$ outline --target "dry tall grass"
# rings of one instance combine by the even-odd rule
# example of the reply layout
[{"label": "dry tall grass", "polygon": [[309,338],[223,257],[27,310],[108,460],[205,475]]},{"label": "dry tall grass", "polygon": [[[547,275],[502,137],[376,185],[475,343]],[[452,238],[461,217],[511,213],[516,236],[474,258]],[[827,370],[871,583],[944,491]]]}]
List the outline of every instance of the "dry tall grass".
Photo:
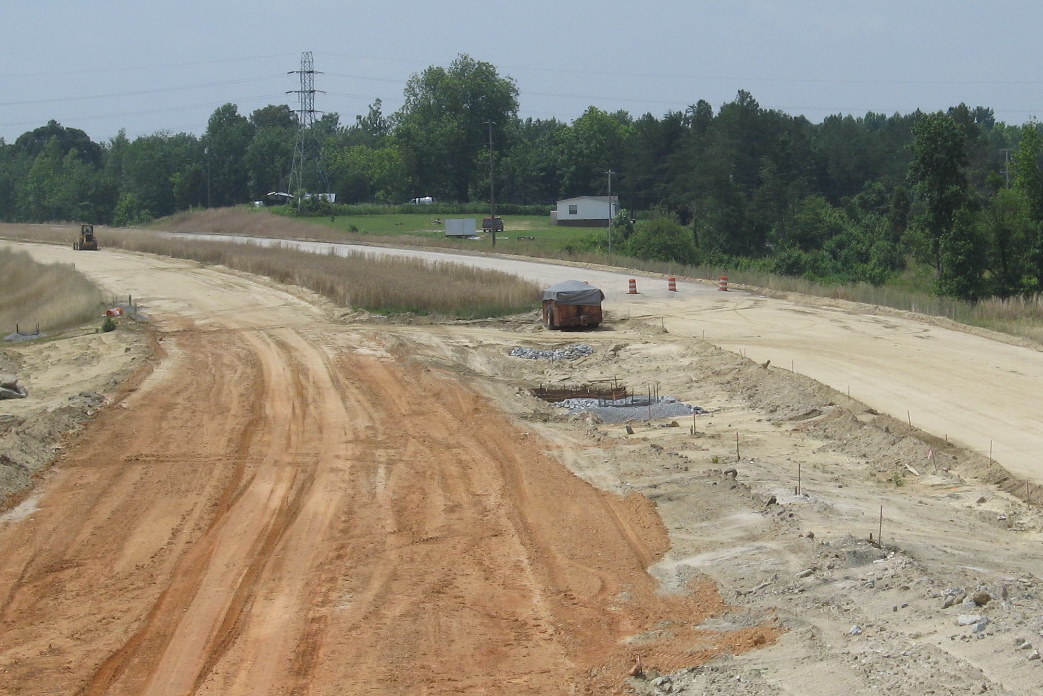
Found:
[{"label": "dry tall grass", "polygon": [[7,334],[15,331],[17,324],[23,333],[37,330],[37,324],[41,332],[52,332],[80,325],[99,318],[104,307],[102,291],[72,265],[58,264],[42,264],[33,260],[27,252],[0,248],[0,315],[0,333]]},{"label": "dry tall grass", "polygon": [[[472,268],[456,264],[392,258],[376,259],[359,254],[347,256],[326,256],[283,248],[236,243],[187,241],[139,230],[106,229],[98,231],[101,248],[112,247],[201,261],[273,278],[277,281],[306,287],[341,305],[378,312],[432,314],[468,319],[501,316],[535,309],[539,304],[540,286],[509,274]],[[191,232],[219,232],[247,236],[315,238],[301,233],[300,226],[312,231],[316,226],[272,216],[227,209],[197,214],[207,222],[192,225]],[[0,237],[32,242],[68,243],[74,236],[69,229],[49,226],[0,226]]]},{"label": "dry tall grass", "polygon": [[411,259],[387,258],[378,259],[358,253],[346,256],[322,255],[286,248],[218,242],[186,241],[145,232],[111,231],[105,233],[109,246],[222,265],[238,270],[269,277],[279,282],[308,288],[340,305],[380,312],[434,314],[468,319],[498,316],[532,310],[538,305],[541,290],[537,285],[506,273],[478,269],[454,263],[435,263]]},{"label": "dry tall grass", "polygon": [[[719,275],[728,275],[732,283],[783,293],[793,293],[846,300],[894,308],[932,316],[946,317],[957,322],[1010,334],[1043,344],[1043,297],[992,299],[971,303],[893,287],[875,287],[867,284],[847,285],[828,285],[797,278],[759,272],[649,261],[590,253],[566,254],[558,250],[534,250],[532,256],[630,268],[655,273],[716,280]],[[355,241],[344,234],[321,226],[248,210],[230,208],[183,213],[163,222],[163,229],[201,233],[217,233],[276,238],[289,238],[325,241]],[[371,272],[377,262],[371,259],[356,264],[357,278],[377,275],[372,281],[376,290],[368,292],[361,282],[352,282],[349,288],[320,290],[318,286],[336,286],[340,283],[315,278],[308,286],[344,304],[380,310],[379,297],[394,297],[379,288],[387,286],[387,275]],[[40,226],[2,226],[0,235],[12,239],[70,243],[75,235],[68,229]],[[454,265],[448,273],[423,282],[424,290],[455,286],[458,281],[450,279],[459,269]],[[144,239],[144,232],[102,230],[102,246],[128,235]],[[205,251],[201,245],[192,245],[199,254],[189,257],[216,263],[230,263],[218,253]],[[369,234],[360,240],[402,245],[403,237],[381,238]],[[313,254],[294,263],[299,268],[318,265]],[[290,283],[299,271],[278,271]],[[415,238],[416,245],[435,246],[430,239]],[[415,306],[414,301],[399,301],[401,307]],[[439,241],[438,247],[453,245],[453,240]],[[489,281],[478,286],[499,285],[501,281]],[[169,255],[189,256],[174,249]],[[438,308],[427,311],[452,314]],[[412,271],[405,270],[405,278],[410,280]]]},{"label": "dry tall grass", "polygon": [[157,227],[166,231],[276,238],[288,238],[321,241],[332,241],[336,238],[343,239],[343,235],[324,226],[270,213],[262,209],[255,210],[239,207],[231,207],[179,212],[159,222]]}]

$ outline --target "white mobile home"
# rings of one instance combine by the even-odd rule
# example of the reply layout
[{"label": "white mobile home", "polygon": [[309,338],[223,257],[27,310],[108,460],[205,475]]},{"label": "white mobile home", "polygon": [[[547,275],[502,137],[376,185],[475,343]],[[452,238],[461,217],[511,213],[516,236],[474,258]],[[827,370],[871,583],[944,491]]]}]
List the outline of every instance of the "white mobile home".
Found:
[{"label": "white mobile home", "polygon": [[607,227],[610,217],[614,217],[618,211],[618,196],[584,196],[559,200],[552,215],[555,224],[565,226],[587,226],[594,227],[603,226]]}]

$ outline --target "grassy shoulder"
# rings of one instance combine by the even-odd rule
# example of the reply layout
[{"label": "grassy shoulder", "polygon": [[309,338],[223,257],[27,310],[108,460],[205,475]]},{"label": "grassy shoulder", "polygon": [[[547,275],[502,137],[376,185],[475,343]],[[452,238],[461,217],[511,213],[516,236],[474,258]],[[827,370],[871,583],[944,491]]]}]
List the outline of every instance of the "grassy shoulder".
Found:
[{"label": "grassy shoulder", "polygon": [[72,265],[60,264],[43,264],[36,261],[26,252],[0,247],[0,276],[3,280],[3,292],[0,296],[0,333],[14,333],[17,325],[23,333],[32,331],[53,332],[75,327],[95,320],[102,314],[104,299],[102,291]]}]

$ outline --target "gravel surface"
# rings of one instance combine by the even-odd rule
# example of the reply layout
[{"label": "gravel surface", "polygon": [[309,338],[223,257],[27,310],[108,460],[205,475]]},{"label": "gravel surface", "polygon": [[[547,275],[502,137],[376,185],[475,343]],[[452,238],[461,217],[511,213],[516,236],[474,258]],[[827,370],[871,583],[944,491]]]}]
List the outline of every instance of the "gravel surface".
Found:
[{"label": "gravel surface", "polygon": [[556,404],[570,413],[590,412],[597,415],[603,423],[621,423],[632,420],[643,421],[680,416],[686,416],[695,413],[707,413],[702,408],[684,403],[673,397],[668,396],[660,397],[633,396],[624,399],[610,400],[583,398],[568,399]]},{"label": "gravel surface", "polygon": [[578,358],[593,354],[595,352],[592,346],[585,344],[578,344],[559,349],[535,349],[516,346],[509,351],[509,355],[526,359],[537,360],[549,360],[553,361],[564,360],[574,360]]}]

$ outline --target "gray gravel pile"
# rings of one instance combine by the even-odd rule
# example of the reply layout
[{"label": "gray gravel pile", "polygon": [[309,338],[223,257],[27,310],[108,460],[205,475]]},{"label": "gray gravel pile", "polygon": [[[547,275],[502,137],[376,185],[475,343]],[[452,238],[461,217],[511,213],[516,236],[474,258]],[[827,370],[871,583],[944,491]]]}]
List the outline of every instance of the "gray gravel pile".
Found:
[{"label": "gray gravel pile", "polygon": [[24,333],[11,333],[3,338],[4,341],[15,343],[31,341],[46,337],[49,334],[43,333],[26,334]]},{"label": "gray gravel pile", "polygon": [[514,347],[509,352],[510,356],[536,360],[550,360],[554,361],[565,360],[574,360],[581,357],[593,354],[595,349],[591,346],[586,344],[577,344],[559,349],[534,349],[522,347]]},{"label": "gray gravel pile", "polygon": [[648,398],[647,396],[634,396],[623,399],[611,400],[584,398],[567,399],[555,405],[566,409],[571,414],[586,412],[596,414],[603,423],[621,423],[632,420],[647,420],[707,413],[703,408],[681,402],[677,399],[669,396]]}]

